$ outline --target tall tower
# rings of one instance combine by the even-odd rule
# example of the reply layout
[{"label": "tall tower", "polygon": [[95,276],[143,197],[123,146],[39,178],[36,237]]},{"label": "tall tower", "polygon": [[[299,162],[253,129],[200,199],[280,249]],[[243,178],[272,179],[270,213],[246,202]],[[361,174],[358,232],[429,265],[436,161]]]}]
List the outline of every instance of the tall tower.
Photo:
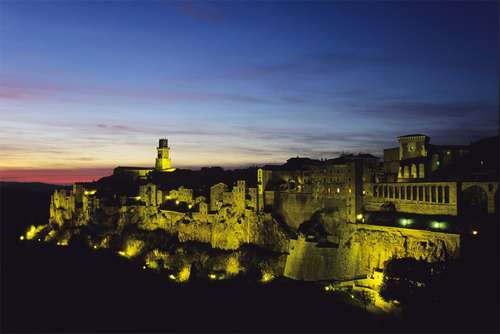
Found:
[{"label": "tall tower", "polygon": [[169,154],[170,148],[168,145],[168,139],[164,138],[160,139],[159,140],[159,145],[157,149],[157,156],[156,160],[155,169],[161,171],[167,171],[171,170],[171,163]]}]

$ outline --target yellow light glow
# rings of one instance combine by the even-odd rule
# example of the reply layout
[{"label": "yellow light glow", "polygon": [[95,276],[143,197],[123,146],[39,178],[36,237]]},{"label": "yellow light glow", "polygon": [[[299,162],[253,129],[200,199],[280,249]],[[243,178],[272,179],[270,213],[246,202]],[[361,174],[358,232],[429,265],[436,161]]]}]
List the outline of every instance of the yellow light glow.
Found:
[{"label": "yellow light glow", "polygon": [[24,236],[22,234],[19,238],[20,240],[24,240]]},{"label": "yellow light glow", "polygon": [[144,270],[147,268],[144,264],[142,267],[143,271]]},{"label": "yellow light glow", "polygon": [[208,275],[210,279],[215,280],[213,279],[217,279],[217,275],[213,273],[212,273]]},{"label": "yellow light glow", "polygon": [[66,239],[64,239],[59,241],[58,240],[57,245],[62,246],[67,246],[68,244],[68,240]]},{"label": "yellow light glow", "polygon": [[241,270],[240,264],[238,258],[234,256],[232,256],[227,260],[226,265],[226,273],[230,275],[237,275]]},{"label": "yellow light glow", "polygon": [[274,279],[275,278],[273,274],[270,272],[263,272],[261,280],[261,282],[266,283]]},{"label": "yellow light glow", "polygon": [[473,230],[472,233],[474,235],[478,235],[479,232],[477,230]]},{"label": "yellow light glow", "polygon": [[190,276],[191,268],[190,266],[184,266],[179,273],[178,281],[180,282],[184,282],[189,280]]},{"label": "yellow light glow", "polygon": [[87,190],[83,192],[85,193],[83,194],[88,195],[94,195],[96,192],[96,190]]},{"label": "yellow light glow", "polygon": [[340,188],[337,188],[336,191],[338,193],[340,193]]},{"label": "yellow light glow", "polygon": [[176,205],[179,205],[180,203],[179,199],[178,201],[177,199],[175,202]]},{"label": "yellow light glow", "polygon": [[142,240],[128,240],[126,243],[125,250],[121,251],[117,253],[128,258],[132,258],[138,255],[141,251],[143,249],[144,243]]},{"label": "yellow light glow", "polygon": [[356,217],[357,220],[362,220],[363,218],[363,214],[357,214]]},{"label": "yellow light glow", "polygon": [[190,205],[189,203],[188,208],[191,209],[192,207],[191,203]]},{"label": "yellow light glow", "polygon": [[93,245],[93,248],[96,249],[98,248],[97,245]]},{"label": "yellow light glow", "polygon": [[172,274],[171,273],[168,277],[170,278],[168,279],[175,280],[176,278],[176,276]]},{"label": "yellow light glow", "polygon": [[39,232],[46,228],[46,226],[42,225],[37,227],[33,225],[31,225],[27,232],[25,237],[27,240],[31,240],[35,238]]}]

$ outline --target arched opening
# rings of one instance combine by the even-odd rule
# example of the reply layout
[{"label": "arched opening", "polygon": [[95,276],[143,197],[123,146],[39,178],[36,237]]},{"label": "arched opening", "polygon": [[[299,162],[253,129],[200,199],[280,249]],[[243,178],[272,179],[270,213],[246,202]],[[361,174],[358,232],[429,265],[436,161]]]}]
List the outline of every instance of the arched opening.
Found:
[{"label": "arched opening", "polygon": [[404,167],[403,171],[404,170],[403,174],[404,178],[409,178],[410,176],[409,168],[408,166],[404,166]]},{"label": "arched opening", "polygon": [[414,164],[412,164],[411,167],[411,178],[417,178],[417,166]]},{"label": "arched opening", "polygon": [[488,203],[487,194],[485,190],[478,186],[472,186],[462,191],[462,210],[463,214],[472,217],[482,216],[487,215],[488,211]]},{"label": "arched opening", "polygon": [[425,178],[425,165],[422,163],[420,163],[418,167],[418,177],[421,178]]}]

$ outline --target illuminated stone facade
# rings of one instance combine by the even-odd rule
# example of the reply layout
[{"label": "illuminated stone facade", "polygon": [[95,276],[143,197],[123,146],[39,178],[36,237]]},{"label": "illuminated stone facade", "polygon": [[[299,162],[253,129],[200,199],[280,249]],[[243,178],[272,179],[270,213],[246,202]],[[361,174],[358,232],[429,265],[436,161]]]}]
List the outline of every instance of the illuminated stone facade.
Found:
[{"label": "illuminated stone facade", "polygon": [[396,258],[412,258],[429,262],[436,262],[457,259],[460,255],[460,236],[456,234],[443,233],[386,226],[378,226],[362,224],[342,224],[337,230],[338,235],[332,237],[337,243],[324,244],[300,238],[290,241],[290,250],[286,262],[284,275],[290,278],[309,281],[334,280],[350,280],[364,276],[371,276],[374,272],[383,270],[387,261]]},{"label": "illuminated stone facade", "polygon": [[469,153],[469,147],[462,145],[434,145],[430,144],[430,137],[422,134],[412,134],[398,137],[399,147],[384,150],[384,164],[385,180],[388,182],[413,182],[426,179],[432,177],[435,172],[447,166],[457,160],[465,156]]},{"label": "illuminated stone facade", "polygon": [[168,145],[168,139],[159,139],[159,145],[157,148],[157,156],[155,165],[155,169],[158,171],[166,172],[170,172],[174,170],[171,166],[170,153],[170,148]]},{"label": "illuminated stone facade", "polygon": [[70,223],[77,226],[86,224],[94,211],[100,208],[100,200],[96,196],[96,189],[92,184],[79,183],[75,183],[71,190],[67,189],[61,189],[55,190],[51,197],[49,218],[51,223],[61,226]]},{"label": "illuminated stone facade", "polygon": [[396,211],[409,213],[433,215],[447,215],[456,216],[458,213],[457,186],[457,182],[419,182],[417,183],[388,183],[366,184],[364,202],[364,209],[367,211],[378,211],[382,210],[382,206],[387,203],[393,203]]},{"label": "illuminated stone facade", "polygon": [[328,209],[340,211],[344,221],[355,222],[363,207],[363,185],[367,182],[373,182],[376,176],[378,159],[374,156],[361,154],[344,156],[339,158],[323,161],[305,161],[304,165],[290,167],[286,164],[280,168],[264,170],[263,182],[265,207],[271,207],[284,215],[289,225],[296,228],[303,222],[309,219],[318,210]]},{"label": "illuminated stone facade", "polygon": [[385,210],[383,206],[394,205],[395,211],[403,213],[411,213],[427,215],[443,215],[456,216],[466,212],[469,206],[483,207],[484,213],[494,214],[498,211],[498,162],[491,158],[498,149],[498,138],[489,138],[467,145],[432,145],[428,136],[417,134],[398,137],[399,148],[384,149],[383,176],[376,179],[376,183],[366,183],[364,189],[365,196],[364,201],[364,211],[381,211]]}]

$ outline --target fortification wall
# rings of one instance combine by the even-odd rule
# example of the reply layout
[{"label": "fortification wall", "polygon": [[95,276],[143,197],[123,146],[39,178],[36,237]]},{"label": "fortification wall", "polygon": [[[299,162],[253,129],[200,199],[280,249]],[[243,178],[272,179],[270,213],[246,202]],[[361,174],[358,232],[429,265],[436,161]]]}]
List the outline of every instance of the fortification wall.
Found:
[{"label": "fortification wall", "polygon": [[429,262],[437,262],[458,258],[460,254],[460,238],[459,234],[453,234],[429,231],[408,229],[396,227],[359,224],[345,224],[340,230],[341,235],[337,260],[337,279],[350,279],[357,276],[370,274],[374,269],[383,269],[387,260],[394,258],[412,258]]},{"label": "fortification wall", "polygon": [[308,242],[302,239],[290,241],[290,248],[285,267],[284,275],[290,278],[309,281],[328,280],[346,280],[370,274],[376,269],[383,269],[387,260],[394,258],[411,258],[433,262],[443,261],[453,258],[458,258],[460,250],[460,240],[459,235],[394,227],[359,224],[343,224],[339,228],[339,247],[322,248],[313,242]]},{"label": "fortification wall", "polygon": [[296,240],[290,240],[289,253],[286,260],[284,272],[284,276],[293,279],[307,281],[331,280],[335,275],[338,249],[333,247],[324,248],[318,247],[317,243],[307,241],[303,238],[300,237]]}]

